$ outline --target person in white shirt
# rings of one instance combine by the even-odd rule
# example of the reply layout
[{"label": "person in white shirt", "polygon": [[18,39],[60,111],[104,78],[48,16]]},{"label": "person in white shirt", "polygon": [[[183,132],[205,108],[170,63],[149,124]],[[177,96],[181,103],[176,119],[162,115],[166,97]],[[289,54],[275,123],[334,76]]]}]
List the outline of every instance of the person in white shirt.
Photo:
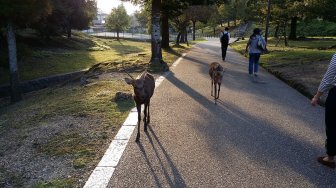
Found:
[{"label": "person in white shirt", "polygon": [[229,44],[230,37],[229,28],[227,27],[225,27],[224,31],[221,32],[220,37],[221,46],[222,54],[222,60],[225,61],[227,49]]},{"label": "person in white shirt", "polygon": [[335,168],[335,162],[334,157],[336,154],[336,52],[332,58],[329,65],[327,70],[318,88],[316,95],[312,98],[311,103],[313,106],[317,106],[321,96],[328,91],[328,95],[325,104],[325,118],[326,136],[326,140],[325,144],[327,156],[322,156],[317,158],[318,162],[322,164],[331,168]]}]

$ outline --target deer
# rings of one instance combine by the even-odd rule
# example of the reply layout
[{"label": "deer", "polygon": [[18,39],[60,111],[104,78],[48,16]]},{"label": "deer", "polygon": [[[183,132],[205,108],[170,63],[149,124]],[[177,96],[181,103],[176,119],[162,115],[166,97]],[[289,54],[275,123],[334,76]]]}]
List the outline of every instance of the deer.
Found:
[{"label": "deer", "polygon": [[[215,100],[215,104],[217,104],[217,100],[219,97],[221,83],[223,76],[224,70],[222,66],[219,63],[215,62],[210,63],[209,74],[211,78],[211,96],[213,96]],[[217,87],[218,84],[218,89]],[[213,94],[214,92],[214,96]]]},{"label": "deer", "polygon": [[137,121],[138,130],[136,138],[136,142],[139,142],[140,138],[140,132],[141,112],[141,105],[144,104],[144,116],[143,120],[144,124],[144,131],[147,132],[147,127],[150,122],[150,111],[149,113],[150,100],[153,95],[155,87],[155,80],[153,76],[145,70],[135,79],[124,69],[127,74],[128,74],[130,78],[124,78],[125,82],[128,84],[133,86],[134,91],[134,95],[133,97],[136,104],[137,111],[138,115],[138,123]]}]

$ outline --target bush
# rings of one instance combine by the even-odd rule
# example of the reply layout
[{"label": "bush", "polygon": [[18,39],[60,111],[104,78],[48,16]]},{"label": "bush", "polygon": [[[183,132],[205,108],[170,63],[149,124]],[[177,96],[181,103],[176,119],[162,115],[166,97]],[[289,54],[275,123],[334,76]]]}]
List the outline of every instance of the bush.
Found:
[{"label": "bush", "polygon": [[297,35],[300,36],[336,36],[336,23],[327,21],[319,20],[311,20],[307,21],[303,21],[298,23],[297,28]]}]

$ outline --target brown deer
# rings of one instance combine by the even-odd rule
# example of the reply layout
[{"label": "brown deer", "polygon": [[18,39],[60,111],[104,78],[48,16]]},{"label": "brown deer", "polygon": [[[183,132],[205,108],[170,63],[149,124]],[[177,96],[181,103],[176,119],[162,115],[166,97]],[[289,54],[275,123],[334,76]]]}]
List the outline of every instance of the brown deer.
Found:
[{"label": "brown deer", "polygon": [[[211,96],[214,96],[215,101],[215,104],[217,104],[217,100],[219,97],[221,83],[223,76],[224,70],[222,66],[218,63],[216,62],[210,63],[209,74],[211,78]],[[217,86],[218,84],[218,88],[217,90]],[[214,91],[214,95],[213,94]]]},{"label": "brown deer", "polygon": [[125,78],[126,83],[132,85],[134,90],[134,101],[135,101],[138,114],[138,130],[136,138],[136,142],[139,142],[140,136],[140,132],[141,112],[141,105],[144,104],[144,116],[143,120],[144,124],[144,131],[147,132],[147,126],[150,122],[150,111],[149,113],[150,100],[154,92],[155,84],[155,80],[153,76],[146,71],[146,70],[135,79],[125,70],[125,72],[132,78]]}]

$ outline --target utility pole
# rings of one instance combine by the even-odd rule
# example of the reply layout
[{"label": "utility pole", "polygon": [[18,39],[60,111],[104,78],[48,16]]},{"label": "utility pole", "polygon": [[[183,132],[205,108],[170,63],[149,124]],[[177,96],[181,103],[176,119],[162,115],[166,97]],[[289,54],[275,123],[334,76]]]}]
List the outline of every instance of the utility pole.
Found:
[{"label": "utility pole", "polygon": [[271,0],[267,0],[267,12],[266,23],[265,38],[266,43],[267,42],[269,29],[270,14],[270,8]]}]

